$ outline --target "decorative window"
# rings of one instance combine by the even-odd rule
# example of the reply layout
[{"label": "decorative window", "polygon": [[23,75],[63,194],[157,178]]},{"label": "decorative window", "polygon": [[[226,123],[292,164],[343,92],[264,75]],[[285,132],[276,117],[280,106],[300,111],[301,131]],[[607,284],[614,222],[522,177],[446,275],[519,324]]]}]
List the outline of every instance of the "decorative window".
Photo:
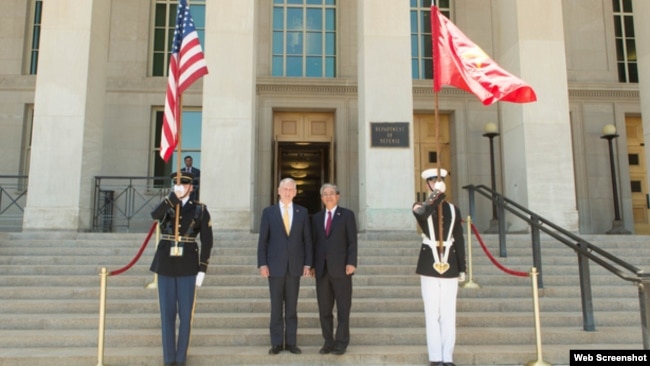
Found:
[{"label": "decorative window", "polygon": [[[152,65],[151,76],[168,76],[169,61],[176,23],[178,0],[156,0],[154,12],[154,24],[152,48]],[[201,44],[204,45],[205,27],[205,0],[191,0],[189,4],[191,13]]]},{"label": "decorative window", "polygon": [[272,69],[272,75],[282,77],[319,77],[332,78],[336,77],[336,0],[273,0],[273,12]]},{"label": "decorative window", "polygon": [[614,21],[617,60],[618,78],[620,82],[633,83],[638,83],[638,76],[637,61],[632,4],[632,0],[612,0]]},{"label": "decorative window", "polygon": [[[25,107],[25,111],[23,125],[22,145],[19,169],[19,176],[26,176],[29,174],[31,155],[33,127],[34,113],[34,104],[27,104]],[[27,180],[21,179],[19,183],[19,190],[27,189]]]},{"label": "decorative window", "polygon": [[31,39],[28,52],[29,52],[28,59],[30,60],[27,70],[28,74],[33,75],[37,73],[41,28],[42,9],[43,1],[41,0],[34,0],[32,3],[32,11],[29,13],[33,14],[32,20],[32,24],[29,38]]},{"label": "decorative window", "polygon": [[[193,160],[193,166],[200,169],[201,159],[202,112],[199,110],[191,110],[189,109],[182,112],[181,148],[182,146],[181,167],[184,167],[183,158],[188,155],[192,156]],[[163,119],[164,111],[158,109],[155,113],[155,139],[152,144],[154,147],[152,150],[152,159],[154,168],[153,175],[157,177],[168,177],[172,172],[176,171],[178,155],[176,150],[168,162],[166,164],[160,157],[160,143]],[[157,187],[168,185],[170,181],[166,179],[163,181],[154,182]]]},{"label": "decorative window", "polygon": [[429,0],[410,0],[411,45],[412,59],[412,75],[413,79],[433,79],[431,16],[431,10],[432,2],[437,5],[443,15],[449,18],[451,13],[450,6],[450,0],[439,0],[435,1]]}]

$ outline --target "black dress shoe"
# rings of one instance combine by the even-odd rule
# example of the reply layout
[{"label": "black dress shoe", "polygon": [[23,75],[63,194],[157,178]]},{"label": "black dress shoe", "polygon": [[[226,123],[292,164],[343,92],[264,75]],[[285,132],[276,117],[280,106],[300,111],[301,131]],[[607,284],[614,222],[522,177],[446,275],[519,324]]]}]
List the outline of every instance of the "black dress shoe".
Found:
[{"label": "black dress shoe", "polygon": [[282,351],[283,350],[283,346],[279,345],[273,345],[269,350],[269,354],[276,355]]},{"label": "black dress shoe", "polygon": [[343,355],[346,351],[346,347],[336,346],[331,350],[330,354],[331,353],[337,355]]},{"label": "black dress shoe", "polygon": [[333,348],[333,346],[324,345],[319,351],[319,354],[328,354],[332,352]]},{"label": "black dress shoe", "polygon": [[300,348],[298,346],[294,345],[288,345],[284,348],[293,354],[301,354],[302,352]]},{"label": "black dress shoe", "polygon": [[445,362],[444,361],[443,366],[454,366],[456,365],[452,362]]},{"label": "black dress shoe", "polygon": [[441,361],[431,361],[430,364],[430,366],[444,366],[443,362]]}]

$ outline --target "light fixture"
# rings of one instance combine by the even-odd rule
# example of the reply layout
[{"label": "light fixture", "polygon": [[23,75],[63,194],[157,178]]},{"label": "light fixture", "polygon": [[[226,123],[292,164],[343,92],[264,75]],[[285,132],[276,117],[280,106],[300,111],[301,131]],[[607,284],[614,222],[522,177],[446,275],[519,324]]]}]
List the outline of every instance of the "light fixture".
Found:
[{"label": "light fixture", "polygon": [[296,170],[297,171],[293,171],[289,174],[294,178],[305,178],[307,175],[308,174],[304,171],[300,171]]},{"label": "light fixture", "polygon": [[616,127],[612,124],[606,124],[603,128],[602,130],[603,136],[612,136],[616,135]]},{"label": "light fixture", "polygon": [[[498,131],[498,127],[493,121],[485,124],[484,128],[485,132],[482,136],[489,138],[490,164],[491,182],[492,196],[492,218],[490,221],[490,227],[486,231],[486,233],[499,233],[499,223],[496,204],[496,178],[495,167],[494,144],[493,139],[499,135]],[[501,248],[501,256],[505,258],[505,248]]]},{"label": "light fixture", "polygon": [[487,123],[486,123],[484,127],[485,132],[490,134],[494,133],[498,133],[498,128],[496,124],[491,122]]},{"label": "light fixture", "polygon": [[294,169],[299,169],[297,170],[307,169],[309,166],[310,165],[306,162],[293,162],[289,164]]},{"label": "light fixture", "polygon": [[620,136],[616,132],[616,127],[612,124],[608,124],[603,127],[602,131],[603,135],[599,138],[607,140],[610,160],[610,169],[612,184],[612,191],[614,207],[614,218],[611,229],[606,234],[630,234],[630,232],[625,228],[619,206],[618,190],[615,164],[613,140]]}]

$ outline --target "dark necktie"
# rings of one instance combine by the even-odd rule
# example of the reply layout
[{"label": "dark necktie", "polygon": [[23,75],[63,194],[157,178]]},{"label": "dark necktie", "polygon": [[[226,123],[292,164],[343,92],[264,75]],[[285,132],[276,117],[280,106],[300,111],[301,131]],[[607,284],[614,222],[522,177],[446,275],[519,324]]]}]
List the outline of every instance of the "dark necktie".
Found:
[{"label": "dark necktie", "polygon": [[332,217],[332,212],[328,210],[328,216],[326,222],[325,231],[327,236],[329,236],[330,231],[331,227]]}]

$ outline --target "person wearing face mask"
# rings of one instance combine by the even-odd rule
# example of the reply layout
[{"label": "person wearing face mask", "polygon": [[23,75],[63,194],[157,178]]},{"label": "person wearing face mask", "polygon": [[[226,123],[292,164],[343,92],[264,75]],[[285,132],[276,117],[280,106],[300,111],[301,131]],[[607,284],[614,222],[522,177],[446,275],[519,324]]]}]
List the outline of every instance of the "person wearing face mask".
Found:
[{"label": "person wearing face mask", "polygon": [[[196,288],[201,286],[206,272],[213,243],[213,235],[211,218],[206,206],[191,199],[194,174],[187,172],[181,172],[179,177],[176,172],[171,175],[174,185],[173,190],[151,213],[152,218],[159,221],[161,236],[150,269],[157,274],[157,283],[161,316],[161,325],[164,366],[185,366],[194,309]],[[178,339],[176,335],[176,321],[177,315],[180,321],[178,329]],[[200,235],[200,251],[196,238]]]},{"label": "person wearing face mask", "polygon": [[445,169],[428,169],[422,172],[421,177],[426,180],[430,195],[425,202],[413,203],[412,210],[422,232],[422,242],[416,269],[416,273],[420,275],[422,296],[425,310],[427,344],[430,366],[453,366],[453,355],[456,332],[456,303],[458,283],[465,280],[466,263],[465,258],[465,247],[460,210],[454,205],[445,200],[446,186],[444,180],[448,173]]}]

